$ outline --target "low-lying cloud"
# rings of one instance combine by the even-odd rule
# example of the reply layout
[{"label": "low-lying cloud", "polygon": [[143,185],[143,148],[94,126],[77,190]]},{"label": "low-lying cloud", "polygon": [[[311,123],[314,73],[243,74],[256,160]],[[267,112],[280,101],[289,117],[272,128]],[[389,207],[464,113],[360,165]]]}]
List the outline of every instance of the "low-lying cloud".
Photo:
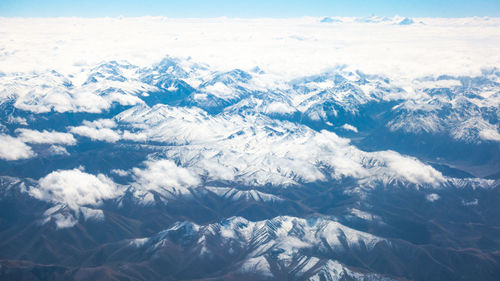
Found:
[{"label": "low-lying cloud", "polygon": [[30,194],[34,197],[45,201],[62,204],[67,204],[70,208],[75,210],[82,206],[96,206],[101,204],[105,200],[114,198],[122,194],[123,190],[118,187],[110,178],[102,174],[93,175],[77,169],[71,170],[60,170],[52,172],[39,180],[39,186],[30,190]]},{"label": "low-lying cloud", "polygon": [[31,158],[36,155],[31,148],[22,141],[16,138],[6,135],[0,135],[0,159],[9,160],[15,160]]},{"label": "low-lying cloud", "polygon": [[18,138],[24,142],[28,143],[43,144],[54,144],[75,145],[76,141],[72,134],[53,131],[48,131],[46,130],[40,131],[28,129],[17,129],[15,133],[18,133]]},{"label": "low-lying cloud", "polygon": [[170,160],[151,160],[144,163],[145,167],[143,169],[135,168],[132,170],[135,181],[134,185],[137,189],[151,191],[155,191],[162,194],[166,192],[173,193],[185,193],[187,192],[186,188],[194,187],[200,184],[201,182],[200,178],[194,173],[186,168],[180,167],[174,162]]}]

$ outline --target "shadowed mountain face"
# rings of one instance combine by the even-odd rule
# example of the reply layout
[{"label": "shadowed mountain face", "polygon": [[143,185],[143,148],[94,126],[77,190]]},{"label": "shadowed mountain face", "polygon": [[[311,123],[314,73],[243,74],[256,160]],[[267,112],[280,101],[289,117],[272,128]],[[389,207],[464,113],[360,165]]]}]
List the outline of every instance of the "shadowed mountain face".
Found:
[{"label": "shadowed mountain face", "polygon": [[500,188],[497,180],[500,169],[500,73],[494,68],[477,77],[426,77],[412,82],[412,91],[389,78],[338,69],[285,82],[258,69],[248,72],[238,69],[226,72],[213,71],[209,66],[168,57],[146,69],[124,62],[106,62],[83,70],[79,79],[52,71],[37,73],[7,73],[0,76],[0,280],[500,280]]}]

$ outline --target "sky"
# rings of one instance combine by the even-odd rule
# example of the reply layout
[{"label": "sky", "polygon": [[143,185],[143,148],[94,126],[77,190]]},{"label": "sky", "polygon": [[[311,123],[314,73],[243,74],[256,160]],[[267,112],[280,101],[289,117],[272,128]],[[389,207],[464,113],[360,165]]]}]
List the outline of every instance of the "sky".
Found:
[{"label": "sky", "polygon": [[248,1],[214,0],[210,1],[192,0],[173,1],[169,0],[67,0],[0,0],[0,17],[107,17],[127,16],[131,17],[142,16],[163,16],[175,18],[192,17],[205,18],[226,16],[246,18],[269,17],[277,18],[309,16],[368,16],[372,15],[385,16],[392,16],[397,15],[415,17],[460,17],[481,16],[500,17],[500,0],[383,0],[374,1],[362,0],[310,0],[306,1],[290,0],[258,0]]}]

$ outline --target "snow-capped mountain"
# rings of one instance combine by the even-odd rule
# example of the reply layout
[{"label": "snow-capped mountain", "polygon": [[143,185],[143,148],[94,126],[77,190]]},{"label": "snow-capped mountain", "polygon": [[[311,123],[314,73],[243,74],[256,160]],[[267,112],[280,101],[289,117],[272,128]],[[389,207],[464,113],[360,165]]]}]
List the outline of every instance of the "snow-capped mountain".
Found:
[{"label": "snow-capped mountain", "polygon": [[133,248],[146,253],[154,258],[161,256],[165,249],[171,247],[171,243],[178,244],[189,252],[193,252],[202,259],[211,260],[219,259],[232,260],[236,266],[233,270],[243,272],[248,272],[259,275],[263,278],[278,277],[293,279],[303,279],[328,278],[334,280],[347,276],[359,280],[371,275],[381,280],[385,279],[375,274],[368,274],[354,273],[345,266],[334,260],[325,260],[323,256],[342,256],[349,252],[357,252],[361,253],[372,252],[375,247],[390,247],[390,242],[346,227],[336,222],[325,219],[312,218],[308,220],[290,217],[278,217],[264,221],[252,222],[239,217],[231,217],[219,223],[202,226],[188,222],[176,223],[171,227],[149,238],[140,238],[129,241],[128,248]]},{"label": "snow-capped mountain", "polygon": [[[258,68],[223,71],[193,60],[168,57],[147,67],[115,60],[81,68],[80,72],[64,75],[54,70],[25,73],[17,72],[0,74],[0,239],[0,275],[8,278],[41,272],[50,279],[87,279],[104,274],[110,279],[151,280],[189,280],[205,278],[235,280],[446,280],[475,277],[472,268],[479,268],[481,280],[497,280],[499,263],[498,178],[500,151],[500,72],[496,69],[484,70],[481,76],[455,76],[423,77],[406,82],[382,75],[370,75],[344,66],[290,80]],[[400,24],[408,24],[411,19],[401,19]]]}]

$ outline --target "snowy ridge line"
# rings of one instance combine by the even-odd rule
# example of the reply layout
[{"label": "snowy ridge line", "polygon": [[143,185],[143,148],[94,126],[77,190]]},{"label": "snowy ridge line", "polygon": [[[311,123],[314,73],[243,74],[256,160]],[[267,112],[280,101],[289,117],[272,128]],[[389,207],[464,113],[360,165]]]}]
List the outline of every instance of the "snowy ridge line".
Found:
[{"label": "snowy ridge line", "polygon": [[[367,273],[358,273],[349,269],[344,265],[333,259],[324,259],[325,255],[340,254],[347,251],[371,252],[375,246],[391,247],[391,242],[367,233],[360,232],[323,217],[305,219],[285,216],[281,216],[266,220],[252,222],[240,217],[230,217],[220,222],[206,225],[198,225],[191,222],[179,222],[167,229],[151,237],[129,240],[127,246],[145,251],[154,257],[156,253],[174,243],[187,247],[202,259],[210,259],[219,254],[212,251],[222,248],[225,255],[234,256],[238,261],[240,271],[256,273],[271,278],[275,272],[269,262],[278,262],[282,270],[286,270],[296,277],[311,278],[306,280],[339,280],[343,277],[350,277],[357,281],[369,276],[375,280],[391,280],[380,275]],[[305,254],[313,251],[317,256]]]},{"label": "snowy ridge line", "polygon": [[[198,177],[188,169],[176,166],[171,160],[159,160],[146,163],[146,169],[134,168],[134,182],[126,185],[119,185],[103,174],[93,175],[79,169],[54,171],[38,181],[30,180],[22,180],[10,177],[0,177],[5,188],[2,192],[3,196],[8,196],[14,192],[27,195],[37,199],[51,203],[53,207],[46,210],[43,214],[40,223],[54,222],[58,228],[66,228],[75,226],[79,219],[103,221],[106,217],[101,208],[104,202],[110,203],[114,206],[121,208],[123,200],[132,200],[133,204],[145,207],[159,203],[164,204],[178,200],[192,200],[194,196],[205,196],[212,194],[229,201],[251,201],[275,204],[285,203],[285,200],[276,195],[262,192],[257,186],[247,190],[225,187],[203,186]],[[368,182],[360,179],[359,186],[344,187],[344,192],[357,193],[361,196],[373,188],[381,186],[416,188],[428,188],[430,192],[437,188],[424,184],[415,184],[406,182],[375,180]],[[498,181],[478,179],[449,179],[441,183],[437,190],[443,188],[492,188],[498,186]],[[366,220],[369,214],[353,209],[352,214]],[[440,199],[437,197],[428,197],[430,201]]]},{"label": "snowy ridge line", "polygon": [[[351,119],[369,114],[364,107],[375,105],[394,104],[387,114],[388,119],[383,121],[389,130],[415,134],[446,134],[456,140],[471,143],[499,141],[500,73],[497,69],[484,70],[482,75],[477,77],[449,76],[419,78],[406,86],[400,85],[399,81],[376,75],[369,75],[340,68],[314,75],[288,81],[275,76],[259,72],[246,72],[238,69],[226,72],[212,70],[207,66],[168,57],[159,63],[145,68],[114,62],[104,63],[78,75],[87,76],[79,84],[54,71],[37,74],[13,74],[0,77],[0,85],[4,86],[0,94],[0,102],[6,106],[12,102],[14,108],[32,113],[65,112],[75,112],[102,113],[110,110],[114,105],[143,107],[161,103],[202,109],[211,114],[221,113],[249,115],[259,113],[273,117],[296,118],[322,123],[334,128],[342,128],[359,133],[358,124],[339,123],[347,118]],[[115,134],[107,129],[99,130],[76,127],[74,133],[91,137],[97,134],[109,134],[97,140],[109,140],[129,139],[133,141],[145,141],[144,136],[123,132]],[[25,117],[9,115],[7,119],[22,125],[29,125]]]}]

